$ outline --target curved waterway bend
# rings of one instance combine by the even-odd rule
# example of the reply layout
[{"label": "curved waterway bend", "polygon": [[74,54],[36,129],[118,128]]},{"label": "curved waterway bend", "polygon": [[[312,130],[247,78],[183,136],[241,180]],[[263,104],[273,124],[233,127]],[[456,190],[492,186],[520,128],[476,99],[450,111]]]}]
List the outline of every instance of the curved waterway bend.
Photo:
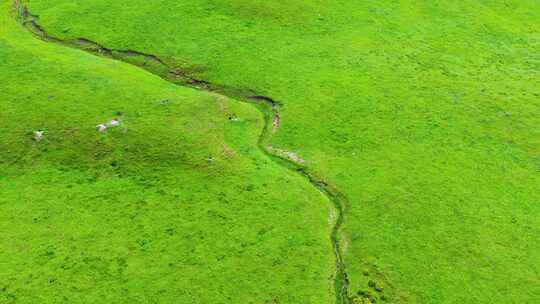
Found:
[{"label": "curved waterway bend", "polygon": [[258,148],[271,159],[280,165],[301,175],[326,196],[332,203],[337,215],[332,228],[330,236],[335,257],[336,269],[334,276],[334,288],[336,299],[336,304],[347,304],[351,302],[349,295],[349,282],[343,258],[343,252],[340,245],[340,238],[344,215],[345,207],[349,205],[346,197],[335,188],[330,185],[322,178],[310,171],[301,159],[297,158],[293,152],[275,149],[269,144],[271,135],[277,131],[281,117],[279,112],[281,104],[270,97],[256,94],[253,90],[244,90],[213,84],[207,81],[196,78],[182,70],[171,66],[157,56],[133,50],[117,50],[108,48],[86,38],[81,38],[68,41],[50,35],[39,25],[37,16],[31,14],[21,0],[15,0],[13,6],[13,14],[17,21],[41,40],[86,51],[95,55],[102,56],[125,62],[146,70],[172,83],[222,95],[235,100],[253,105],[264,115],[265,123],[258,140]]}]

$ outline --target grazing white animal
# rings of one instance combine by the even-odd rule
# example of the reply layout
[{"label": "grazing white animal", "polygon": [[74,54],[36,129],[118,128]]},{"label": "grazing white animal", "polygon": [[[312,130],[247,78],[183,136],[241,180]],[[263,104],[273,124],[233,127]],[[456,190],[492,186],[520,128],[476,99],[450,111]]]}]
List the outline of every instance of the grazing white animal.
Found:
[{"label": "grazing white animal", "polygon": [[107,124],[108,127],[115,127],[120,125],[120,121],[118,119],[114,119],[110,121]]},{"label": "grazing white animal", "polygon": [[103,124],[100,124],[96,126],[97,131],[100,132],[105,132],[107,129],[107,125]]},{"label": "grazing white animal", "polygon": [[38,142],[42,140],[44,136],[44,131],[42,130],[38,130],[34,132],[34,137],[35,141],[39,141]]}]

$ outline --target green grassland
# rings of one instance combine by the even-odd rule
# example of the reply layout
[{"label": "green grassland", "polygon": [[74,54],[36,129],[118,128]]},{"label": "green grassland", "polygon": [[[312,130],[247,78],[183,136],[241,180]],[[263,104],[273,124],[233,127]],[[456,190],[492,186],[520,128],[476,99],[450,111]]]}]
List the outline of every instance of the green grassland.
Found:
[{"label": "green grassland", "polygon": [[[263,116],[253,107],[225,97],[173,85],[136,67],[38,40],[10,16],[11,1],[1,1],[0,22],[0,303],[274,303],[329,303],[334,301],[332,283],[335,267],[330,237],[332,203],[302,176],[274,162],[258,149],[257,142],[264,123]],[[94,126],[115,117],[122,118],[122,127],[99,134]],[[33,141],[33,131],[45,129],[43,141]]]},{"label": "green grassland", "polygon": [[[222,87],[269,96],[280,103],[280,129],[269,139],[273,147],[294,152],[306,160],[307,173],[319,176],[346,198],[343,229],[339,239],[350,284],[349,293],[355,302],[426,303],[533,303],[540,298],[540,45],[540,4],[536,1],[285,1],[207,0],[180,1],[102,0],[89,1],[27,0],[31,12],[49,35],[71,42],[82,37],[114,50],[133,50],[154,55],[192,76]],[[150,288],[158,302],[169,302],[188,287],[183,299],[200,299],[200,303],[272,303],[271,294],[280,295],[277,303],[331,303],[334,299],[331,278],[335,270],[329,236],[328,214],[332,204],[306,180],[265,157],[257,147],[257,138],[264,123],[253,107],[228,101],[227,106],[246,117],[238,123],[228,122],[213,94],[175,87],[134,67],[37,41],[8,19],[4,8],[0,64],[3,82],[1,121],[3,128],[16,131],[2,133],[3,180],[1,208],[15,208],[24,215],[62,210],[60,223],[69,221],[65,210],[46,207],[70,204],[97,222],[71,219],[74,226],[85,222],[104,243],[92,245],[109,251],[124,248],[174,223],[179,239],[159,239],[156,250],[131,262],[130,281],[101,282],[117,297],[124,290],[144,294]],[[201,259],[189,268],[178,289],[165,278],[178,281],[178,270],[145,263],[180,257]],[[122,111],[128,133],[97,134],[92,127]],[[233,252],[244,244],[253,244],[227,263],[223,271],[206,266],[214,251]],[[41,127],[60,130],[49,134],[47,142],[36,145],[24,132]],[[184,249],[196,230],[207,234],[195,257]],[[12,238],[35,240],[36,230],[0,229]],[[238,159],[207,162],[208,155],[218,156],[225,146],[236,152]],[[215,212],[231,220],[227,245],[216,243],[224,229]],[[272,226],[276,234],[260,242],[256,233]],[[162,295],[150,283],[168,285],[171,298]],[[82,231],[80,246],[86,248],[93,241]],[[14,266],[6,276],[24,282]],[[0,222],[8,228],[24,220],[15,218]],[[22,260],[13,265],[40,265],[40,260]],[[22,253],[14,246],[0,261]],[[160,228],[149,225],[164,217],[170,220]],[[220,204],[223,193],[230,197],[231,205]],[[137,211],[146,218],[127,221]],[[29,187],[28,198],[20,197],[22,187]],[[70,280],[84,278],[72,269]],[[17,213],[10,209],[0,213],[3,217]],[[177,200],[185,203],[174,207],[167,204]],[[149,205],[136,205],[144,196]],[[46,264],[51,273],[58,264]],[[177,213],[191,213],[188,220]],[[109,231],[120,234],[109,239]],[[160,100],[172,101],[158,107]]]}]

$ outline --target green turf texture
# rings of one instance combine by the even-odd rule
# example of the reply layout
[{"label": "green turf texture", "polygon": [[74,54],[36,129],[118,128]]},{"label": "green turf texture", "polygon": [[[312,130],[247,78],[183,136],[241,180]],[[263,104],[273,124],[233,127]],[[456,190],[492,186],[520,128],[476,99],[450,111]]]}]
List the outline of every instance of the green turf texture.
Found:
[{"label": "green turf texture", "polygon": [[531,0],[511,1],[248,1],[243,0],[143,1],[139,0],[93,1],[31,0],[30,8],[48,32],[63,39],[88,38],[113,49],[132,49],[156,55],[182,66],[199,78],[230,87],[253,90],[283,103],[281,129],[271,140],[274,146],[293,151],[308,161],[308,167],[346,195],[350,203],[345,213],[345,235],[342,246],[346,250],[345,261],[351,282],[351,295],[361,291],[376,294],[372,285],[382,287],[389,303],[532,303],[540,297],[540,101],[540,3]]},{"label": "green turf texture", "polygon": [[[261,113],[251,106],[220,96],[173,85],[136,67],[36,39],[10,17],[11,2],[2,0],[0,18],[0,223],[0,303],[275,303],[328,303],[334,301],[332,282],[335,267],[330,238],[331,223],[329,217],[332,206],[326,197],[301,176],[273,162],[256,147],[264,122]],[[98,134],[94,126],[120,115],[124,127]],[[45,129],[44,141],[33,141],[33,130]],[[228,120],[231,115],[238,117],[238,121]]]}]

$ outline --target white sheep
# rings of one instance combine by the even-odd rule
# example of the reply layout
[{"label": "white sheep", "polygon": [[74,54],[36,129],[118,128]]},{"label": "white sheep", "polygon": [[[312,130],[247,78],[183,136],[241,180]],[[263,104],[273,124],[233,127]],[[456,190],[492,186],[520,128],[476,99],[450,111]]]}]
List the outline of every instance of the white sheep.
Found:
[{"label": "white sheep", "polygon": [[100,124],[96,126],[97,131],[99,132],[103,132],[107,131],[107,127],[108,128],[106,124]]},{"label": "white sheep", "polygon": [[34,137],[35,141],[39,142],[40,141],[43,139],[44,135],[44,131],[42,130],[38,130],[34,132]]},{"label": "white sheep", "polygon": [[120,121],[118,119],[114,119],[110,121],[107,124],[108,127],[115,127],[120,125]]}]

